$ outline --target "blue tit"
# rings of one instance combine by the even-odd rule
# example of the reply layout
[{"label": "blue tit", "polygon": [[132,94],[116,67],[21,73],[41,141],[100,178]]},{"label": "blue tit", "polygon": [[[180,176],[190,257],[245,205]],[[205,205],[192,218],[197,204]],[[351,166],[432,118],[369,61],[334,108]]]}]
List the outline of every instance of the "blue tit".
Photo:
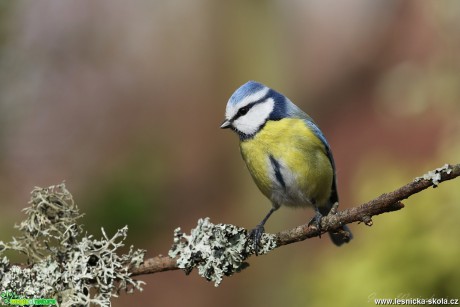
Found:
[{"label": "blue tit", "polygon": [[[261,236],[264,231],[264,226],[269,217],[282,205],[290,207],[313,207],[317,215],[309,222],[320,228],[321,217],[329,214],[332,208],[338,201],[335,166],[331,150],[323,134],[311,118],[282,94],[260,83],[253,81],[249,81],[234,92],[227,103],[224,121],[220,128],[229,128],[238,134],[240,142],[240,151],[248,169],[254,181],[260,190],[272,202],[272,207],[265,217],[250,234],[254,241],[256,253]],[[333,243],[339,246],[350,241],[352,236],[347,226],[343,226],[341,230],[329,233]]]}]

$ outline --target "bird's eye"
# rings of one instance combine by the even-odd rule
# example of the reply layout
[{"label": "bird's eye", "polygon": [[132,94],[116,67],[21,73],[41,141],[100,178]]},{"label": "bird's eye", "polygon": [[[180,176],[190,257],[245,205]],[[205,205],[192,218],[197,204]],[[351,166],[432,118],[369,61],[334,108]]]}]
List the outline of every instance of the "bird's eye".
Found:
[{"label": "bird's eye", "polygon": [[242,116],[248,113],[249,109],[250,109],[249,106],[246,106],[244,107],[240,109],[239,108],[238,115],[241,116]]}]

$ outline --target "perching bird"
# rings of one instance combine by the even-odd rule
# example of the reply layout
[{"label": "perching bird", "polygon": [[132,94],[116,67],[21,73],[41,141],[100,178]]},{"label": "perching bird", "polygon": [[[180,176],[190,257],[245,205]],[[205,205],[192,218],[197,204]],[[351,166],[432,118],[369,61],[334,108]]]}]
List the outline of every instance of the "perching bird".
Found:
[{"label": "perching bird", "polygon": [[[283,205],[290,207],[311,207],[315,208],[316,216],[309,222],[320,228],[320,221],[322,216],[328,215],[334,204],[338,202],[335,168],[334,160],[329,146],[323,134],[311,118],[294,104],[285,96],[262,84],[254,81],[249,81],[236,90],[230,98],[226,106],[225,119],[220,128],[230,128],[239,135],[241,154],[254,181],[263,194],[271,200],[272,207],[265,217],[250,234],[253,239],[256,253],[260,239],[264,230],[264,226],[271,214]],[[333,243],[339,246],[350,241],[352,236],[347,226],[343,226],[340,231],[329,233]]]}]

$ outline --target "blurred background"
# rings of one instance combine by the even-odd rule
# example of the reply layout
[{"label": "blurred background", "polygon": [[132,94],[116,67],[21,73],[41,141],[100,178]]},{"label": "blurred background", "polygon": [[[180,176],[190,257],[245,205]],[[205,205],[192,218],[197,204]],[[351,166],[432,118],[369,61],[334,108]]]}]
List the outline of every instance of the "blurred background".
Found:
[{"label": "blurred background", "polygon": [[[0,240],[7,241],[14,235],[13,225],[21,220],[32,188],[65,182],[83,212],[85,228],[99,238],[101,226],[110,234],[127,224],[129,228],[128,243],[148,250],[147,257],[168,253],[176,226],[188,232],[200,217],[209,216],[214,223],[231,223],[252,229],[271,206],[252,181],[240,156],[237,135],[219,129],[227,100],[236,88],[249,80],[257,80],[285,94],[313,117],[328,138],[336,159],[341,209],[357,205],[446,163],[460,163],[460,2],[452,0],[440,1],[355,0],[341,1],[207,1],[55,1],[1,1],[0,6],[0,191],[1,195]],[[355,238],[349,245],[337,249],[327,238],[313,239],[281,248],[268,255],[250,259],[251,266],[242,273],[226,279],[218,289],[193,273],[187,278],[181,270],[141,277],[147,282],[143,292],[114,299],[113,306],[144,305],[171,306],[341,306],[374,305],[373,298],[460,298],[459,181],[455,180],[409,198],[403,211],[374,217],[374,226],[351,225]],[[265,230],[275,232],[307,222],[314,211],[281,209],[272,217]]]}]

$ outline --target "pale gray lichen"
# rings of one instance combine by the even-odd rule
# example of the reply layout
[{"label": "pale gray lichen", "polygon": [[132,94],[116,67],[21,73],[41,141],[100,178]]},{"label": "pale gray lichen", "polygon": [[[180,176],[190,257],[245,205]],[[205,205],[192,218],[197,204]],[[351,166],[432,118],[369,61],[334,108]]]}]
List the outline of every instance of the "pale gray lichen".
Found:
[{"label": "pale gray lichen", "polygon": [[422,176],[420,177],[415,178],[415,181],[425,180],[429,180],[433,183],[433,187],[437,187],[440,182],[441,178],[441,174],[442,172],[446,172],[446,174],[450,174],[452,172],[452,168],[449,164],[445,164],[445,165],[441,167],[434,170],[430,171]]},{"label": "pale gray lichen", "polygon": [[[249,256],[255,253],[252,242],[248,237],[246,229],[228,224],[214,224],[210,222],[209,218],[199,220],[196,228],[192,229],[190,235],[183,234],[180,228],[175,229],[174,234],[174,244],[169,252],[169,256],[177,259],[178,268],[182,268],[188,275],[196,266],[198,273],[209,281],[213,281],[216,287],[220,284],[224,276],[229,276],[243,269],[249,265],[245,261]],[[265,254],[276,247],[275,235],[263,233],[260,244],[259,254]]]},{"label": "pale gray lichen", "polygon": [[10,264],[9,260],[4,256],[0,263],[0,292],[11,292],[22,298],[56,298],[59,306],[85,306],[89,305],[110,306],[110,299],[123,290],[131,292],[135,289],[141,290],[142,281],[133,280],[130,276],[130,269],[138,266],[143,262],[145,250],[134,250],[132,245],[128,253],[120,256],[116,252],[120,247],[124,246],[123,242],[127,236],[127,227],[122,228],[112,237],[108,237],[102,228],[102,239],[96,240],[90,235],[83,234],[82,226],[75,222],[82,216],[73,200],[72,196],[63,184],[44,188],[34,188],[29,207],[24,210],[28,218],[14,227],[21,231],[22,235],[8,243],[0,242],[0,257],[6,249],[23,253],[27,256],[27,265],[18,266]]}]

